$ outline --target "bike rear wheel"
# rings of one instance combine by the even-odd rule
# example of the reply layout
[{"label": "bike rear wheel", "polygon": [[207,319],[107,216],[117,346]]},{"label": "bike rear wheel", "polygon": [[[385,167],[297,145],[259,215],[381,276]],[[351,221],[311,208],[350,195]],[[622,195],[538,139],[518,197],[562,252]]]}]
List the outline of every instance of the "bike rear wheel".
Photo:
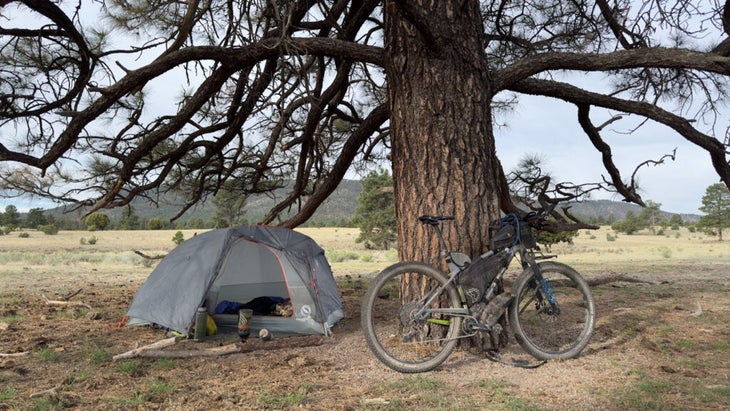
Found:
[{"label": "bike rear wheel", "polygon": [[[513,299],[509,311],[509,321],[515,337],[524,350],[540,360],[562,360],[577,357],[589,342],[595,327],[595,304],[590,288],[584,278],[575,270],[564,264],[553,262],[543,262],[538,264],[545,282],[541,284],[536,278],[531,268],[526,269],[517,279],[513,286]],[[554,305],[550,303],[552,293]]]},{"label": "bike rear wheel", "polygon": [[361,313],[362,327],[367,344],[376,357],[387,366],[399,372],[414,373],[432,370],[444,362],[456,347],[463,317],[452,313],[463,310],[457,290],[453,285],[449,285],[434,296],[440,286],[447,283],[448,279],[438,270],[428,265],[417,262],[403,262],[388,267],[373,280],[364,298]]}]

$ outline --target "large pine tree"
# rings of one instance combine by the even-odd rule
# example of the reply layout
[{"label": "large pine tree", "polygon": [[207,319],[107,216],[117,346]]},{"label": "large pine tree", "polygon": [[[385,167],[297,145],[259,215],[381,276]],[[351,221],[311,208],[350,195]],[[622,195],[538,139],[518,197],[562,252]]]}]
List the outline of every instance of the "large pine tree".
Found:
[{"label": "large pine tree", "polygon": [[[730,186],[725,133],[705,126],[718,113],[730,70],[730,13],[726,4],[697,0],[657,1],[601,0],[574,2],[558,1],[306,0],[284,1],[253,0],[233,1],[106,0],[99,2],[57,2],[45,0],[11,0],[1,1],[0,62],[0,180],[11,195],[24,191],[82,208],[87,213],[128,204],[135,196],[157,201],[159,192],[173,192],[186,202],[181,213],[230,182],[244,195],[290,189],[260,222],[295,227],[308,219],[350,170],[378,166],[389,160],[393,171],[401,259],[437,260],[435,240],[415,220],[422,213],[454,214],[457,218],[447,234],[451,246],[474,256],[487,245],[487,223],[501,211],[514,210],[495,148],[494,113],[522,94],[542,96],[575,112],[577,121],[601,157],[607,173],[600,186],[617,192],[629,201],[642,204],[632,170],[620,172],[604,134],[608,123],[615,127],[619,113],[653,120],[705,151],[724,185]],[[567,71],[577,73],[602,72],[605,76],[603,87],[590,88],[561,74]],[[576,186],[551,184],[549,194],[566,199]]]}]

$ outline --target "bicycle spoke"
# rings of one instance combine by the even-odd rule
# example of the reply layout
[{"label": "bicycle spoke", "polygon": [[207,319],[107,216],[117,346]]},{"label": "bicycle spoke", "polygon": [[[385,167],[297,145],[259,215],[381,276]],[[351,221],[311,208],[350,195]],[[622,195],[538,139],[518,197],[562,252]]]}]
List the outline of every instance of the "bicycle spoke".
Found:
[{"label": "bicycle spoke", "polygon": [[[433,294],[445,281],[444,276],[436,277],[430,272],[421,272],[417,269],[405,269],[392,272],[384,277],[376,280],[376,288],[366,296],[366,304],[363,308],[363,327],[369,344],[377,356],[388,365],[400,371],[411,372],[420,372],[434,367],[441,363],[455,347],[463,313],[453,314],[449,311],[463,310],[453,302],[457,299],[452,287],[442,289],[437,296]],[[432,301],[428,306],[423,306],[423,301]],[[425,294],[430,296],[424,299]]]},{"label": "bicycle spoke", "polygon": [[[566,266],[555,263],[542,263],[541,270],[546,283],[541,285],[534,281],[518,280],[515,284],[515,297],[514,310],[510,314],[510,321],[516,337],[525,350],[540,359],[563,359],[575,357],[586,345],[593,331],[595,318],[595,309],[590,291],[582,278],[573,270]],[[549,303],[543,291],[548,286],[554,298],[554,304]],[[532,272],[528,270],[524,276],[531,276]]]}]

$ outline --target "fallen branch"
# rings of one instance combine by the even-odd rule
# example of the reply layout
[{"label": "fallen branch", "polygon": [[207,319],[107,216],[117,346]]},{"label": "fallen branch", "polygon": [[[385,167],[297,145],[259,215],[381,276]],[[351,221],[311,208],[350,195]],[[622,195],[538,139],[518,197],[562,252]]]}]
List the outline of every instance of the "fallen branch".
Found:
[{"label": "fallen branch", "polygon": [[202,357],[211,357],[222,356],[235,353],[242,352],[241,345],[238,343],[234,343],[223,346],[199,350],[169,350],[153,349],[140,352],[137,356],[153,358],[179,358]]},{"label": "fallen branch", "polygon": [[149,256],[137,250],[133,250],[134,253],[141,256],[141,257],[152,260],[158,259],[162,259],[167,255],[163,255]]},{"label": "fallen branch", "polygon": [[84,289],[78,289],[78,290],[70,294],[63,297],[62,298],[63,301],[67,301],[69,300],[81,292]]},{"label": "fallen branch", "polygon": [[318,336],[303,336],[299,337],[284,338],[271,341],[264,341],[257,339],[251,339],[244,343],[237,342],[218,347],[198,349],[162,350],[163,347],[157,347],[145,346],[114,357],[112,359],[137,357],[154,358],[181,358],[204,357],[215,357],[238,353],[246,353],[265,349],[269,350],[297,348],[321,345],[326,339],[326,337]]},{"label": "fallen branch", "polygon": [[7,353],[0,353],[0,358],[13,357],[17,357],[27,355],[31,352],[29,351],[24,351],[26,352]]},{"label": "fallen branch", "polygon": [[90,305],[82,302],[76,301],[53,300],[50,300],[43,295],[44,300],[46,305],[54,306],[75,307],[84,307],[90,310],[93,308]]},{"label": "fallen branch", "polygon": [[57,398],[58,396],[58,387],[54,387],[52,388],[40,391],[30,394],[30,398],[37,398],[47,396],[49,396],[53,398]]},{"label": "fallen branch", "polygon": [[588,285],[593,287],[610,283],[615,282],[643,283],[648,284],[654,284],[653,282],[630,277],[624,274],[610,274],[605,276],[593,279],[587,280]]},{"label": "fallen branch", "polygon": [[699,302],[697,302],[697,310],[693,312],[688,314],[688,316],[696,317],[700,317],[703,313],[702,307],[701,306]]},{"label": "fallen branch", "polygon": [[143,356],[142,354],[150,350],[157,350],[169,346],[176,344],[177,338],[175,337],[170,337],[156,342],[151,344],[136,348],[132,350],[113,356],[112,360],[115,361],[121,359],[133,358],[134,357]]}]

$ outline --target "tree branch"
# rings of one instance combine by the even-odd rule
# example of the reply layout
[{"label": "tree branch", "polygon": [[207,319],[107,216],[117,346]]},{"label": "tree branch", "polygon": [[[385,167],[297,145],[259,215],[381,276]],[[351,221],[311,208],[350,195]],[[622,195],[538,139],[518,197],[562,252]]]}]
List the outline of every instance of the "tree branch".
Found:
[{"label": "tree branch", "polygon": [[565,83],[552,81],[533,79],[525,79],[510,86],[509,90],[532,95],[538,95],[557,98],[576,105],[590,105],[639,115],[651,119],[672,129],[688,141],[708,152],[714,168],[724,183],[730,188],[730,165],[726,158],[726,147],[717,139],[702,133],[692,127],[690,121],[667,111],[655,105],[644,102],[630,101],[587,91]]},{"label": "tree branch", "polygon": [[697,70],[725,75],[730,72],[730,58],[714,54],[674,48],[661,48],[657,47],[616,51],[611,53],[593,54],[587,59],[585,54],[578,53],[551,52],[528,56],[495,72],[493,79],[495,90],[511,89],[514,84],[541,72],[562,70],[591,71],[606,71],[639,68],[664,68]]}]

